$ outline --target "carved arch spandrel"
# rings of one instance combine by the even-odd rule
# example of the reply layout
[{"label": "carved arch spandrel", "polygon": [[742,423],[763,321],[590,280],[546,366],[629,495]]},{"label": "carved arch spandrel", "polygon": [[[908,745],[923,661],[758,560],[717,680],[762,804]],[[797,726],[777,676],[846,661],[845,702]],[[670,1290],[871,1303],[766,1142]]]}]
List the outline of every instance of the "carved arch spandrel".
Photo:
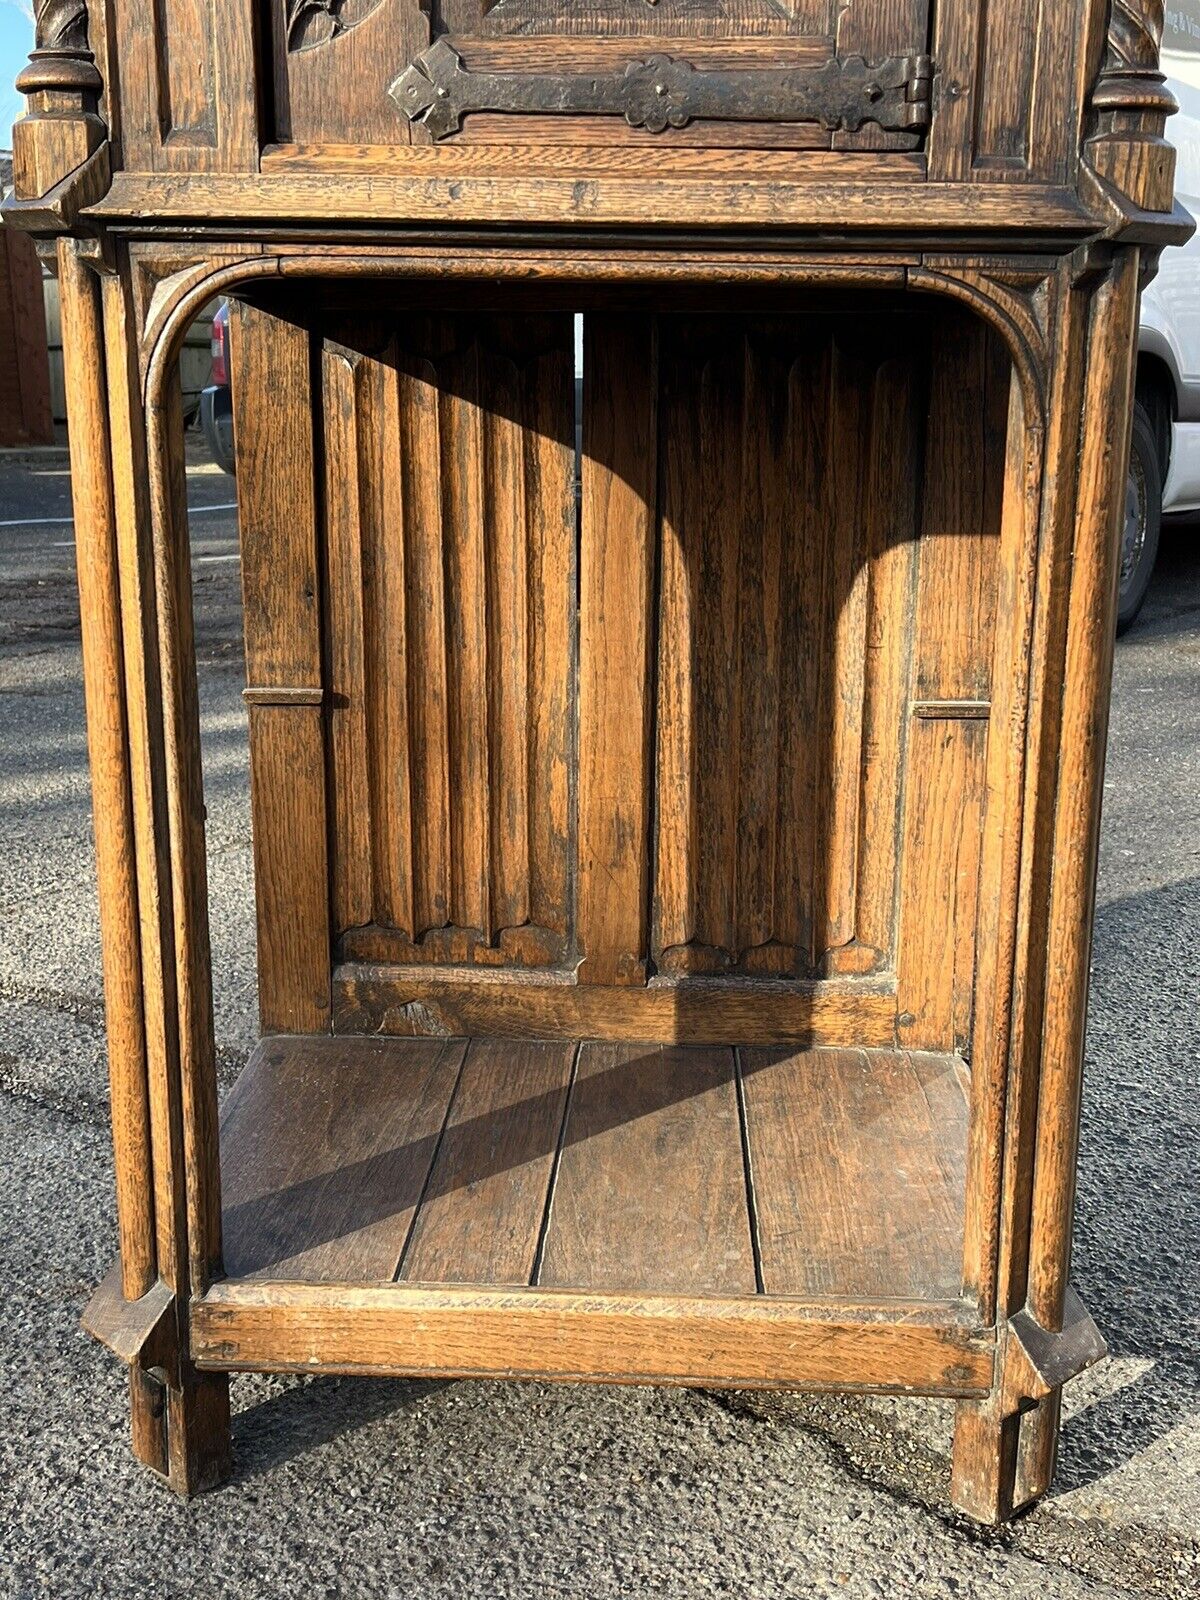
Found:
[{"label": "carved arch spandrel", "polygon": [[1028,425],[1043,431],[1046,425],[1052,289],[1056,274],[1048,264],[1026,269],[988,262],[986,258],[927,257],[921,267],[909,269],[908,282],[911,288],[947,295],[965,302],[1002,333],[1022,387]]},{"label": "carved arch spandrel", "polygon": [[382,0],[285,0],[284,20],[287,48],[293,52],[315,48],[353,30],[377,8]]}]

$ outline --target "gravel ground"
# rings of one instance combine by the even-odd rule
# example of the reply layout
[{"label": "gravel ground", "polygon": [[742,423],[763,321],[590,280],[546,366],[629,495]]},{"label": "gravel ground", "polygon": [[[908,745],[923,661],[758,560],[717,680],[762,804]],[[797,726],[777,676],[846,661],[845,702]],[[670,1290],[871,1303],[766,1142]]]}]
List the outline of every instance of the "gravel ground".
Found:
[{"label": "gravel ground", "polygon": [[[15,1596],[577,1596],[1038,1596],[1200,1596],[1200,1442],[1196,1246],[1200,1230],[1196,1080],[1200,1027],[1200,528],[1169,531],[1145,618],[1118,650],[1085,1103],[1075,1280],[1112,1346],[1110,1359],[1071,1388],[1057,1488],[1039,1509],[999,1535],[975,1530],[947,1509],[950,1408],[940,1403],[560,1387],[243,1377],[234,1380],[236,1476],[224,1489],[185,1507],[135,1467],[127,1449],[124,1375],[77,1325],[89,1292],[115,1255],[98,948],[70,525],[0,526],[0,1098],[0,1350],[0,1593]],[[207,509],[194,523],[220,1072],[227,1088],[254,1037],[253,926],[235,527],[229,512]],[[61,467],[0,464],[0,522],[69,516],[69,486]],[[232,499],[231,484],[196,461],[191,477],[193,506],[217,508]]]}]

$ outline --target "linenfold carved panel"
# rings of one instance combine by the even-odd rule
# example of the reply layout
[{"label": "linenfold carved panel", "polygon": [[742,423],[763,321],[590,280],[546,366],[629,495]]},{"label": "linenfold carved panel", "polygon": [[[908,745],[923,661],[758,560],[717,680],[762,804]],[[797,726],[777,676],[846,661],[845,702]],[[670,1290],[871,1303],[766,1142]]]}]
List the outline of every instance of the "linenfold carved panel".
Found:
[{"label": "linenfold carved panel", "polygon": [[400,329],[342,330],[343,343],[327,341],[322,356],[328,577],[327,612],[332,698],[330,737],[335,931],[346,954],[366,959],[541,965],[563,960],[568,938],[568,816],[574,658],[574,541],[572,335],[569,317],[524,318],[517,327],[500,318],[406,318]]},{"label": "linenfold carved panel", "polygon": [[[1007,387],[1006,365],[988,390],[994,343],[979,325],[953,318],[931,351],[922,319],[859,322],[663,320],[660,344],[657,685],[651,960],[660,973],[797,977],[905,970],[904,947],[947,916],[937,897],[947,850],[963,880],[950,896],[963,920],[949,942],[952,964],[965,951],[962,994],[970,996],[974,893],[969,864],[976,851],[986,727],[943,721],[949,703],[987,718]],[[957,797],[922,787],[924,762],[936,757],[962,776]],[[883,619],[900,614],[914,588],[921,596],[915,642],[889,635]],[[971,418],[955,417],[954,393],[989,395],[989,404]],[[945,501],[920,505],[921,482],[930,470],[949,486]],[[930,729],[910,738],[910,703],[921,703]],[[904,771],[921,808],[904,818]]]}]

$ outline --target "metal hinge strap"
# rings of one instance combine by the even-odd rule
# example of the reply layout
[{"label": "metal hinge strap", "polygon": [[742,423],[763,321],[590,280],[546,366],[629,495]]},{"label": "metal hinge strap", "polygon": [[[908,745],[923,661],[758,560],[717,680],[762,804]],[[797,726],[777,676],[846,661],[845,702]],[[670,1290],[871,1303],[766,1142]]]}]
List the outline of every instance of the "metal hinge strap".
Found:
[{"label": "metal hinge strap", "polygon": [[389,92],[409,120],[422,123],[436,139],[457,131],[469,113],[623,115],[630,125],[656,134],[696,120],[815,123],[830,131],[856,131],[867,122],[894,131],[918,131],[929,125],[932,66],[928,55],[896,56],[873,62],[856,55],[836,56],[821,64],[784,68],[706,69],[663,55],[652,55],[607,72],[545,73],[471,71],[444,37],[419,56],[392,82]]}]

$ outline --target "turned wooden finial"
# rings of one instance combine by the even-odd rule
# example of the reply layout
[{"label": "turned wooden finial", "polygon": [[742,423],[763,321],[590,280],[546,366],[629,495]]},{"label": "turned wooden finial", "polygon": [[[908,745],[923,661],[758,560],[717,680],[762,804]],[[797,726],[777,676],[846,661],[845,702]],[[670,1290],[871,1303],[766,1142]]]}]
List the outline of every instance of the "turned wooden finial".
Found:
[{"label": "turned wooden finial", "polygon": [[89,45],[89,21],[86,0],[35,0],[35,47],[28,64],[16,79],[16,87],[27,97],[27,112],[13,129],[14,191],[18,200],[39,199],[81,166],[103,141],[107,131],[97,111],[103,84]]},{"label": "turned wooden finial", "polygon": [[1135,206],[1148,212],[1168,212],[1173,205],[1175,152],[1164,136],[1167,118],[1179,108],[1158,65],[1164,22],[1164,0],[1112,0],[1104,63],[1090,102],[1094,127],[1086,145],[1087,157],[1094,171]]}]

